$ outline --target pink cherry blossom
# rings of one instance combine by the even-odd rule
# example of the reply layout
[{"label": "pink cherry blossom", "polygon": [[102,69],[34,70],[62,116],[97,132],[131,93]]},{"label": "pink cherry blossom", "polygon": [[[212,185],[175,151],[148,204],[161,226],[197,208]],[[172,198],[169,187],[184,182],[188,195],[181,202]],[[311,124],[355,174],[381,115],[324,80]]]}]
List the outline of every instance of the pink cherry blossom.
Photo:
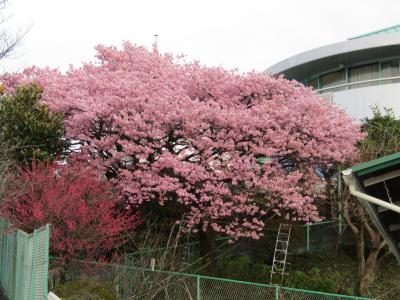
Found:
[{"label": "pink cherry blossom", "polygon": [[[2,80],[10,90],[17,85],[35,81],[44,88],[42,101],[53,110],[64,113],[67,138],[81,141],[82,153],[90,156],[92,162],[101,162],[104,172],[122,191],[128,205],[135,207],[149,201],[157,201],[161,206],[173,200],[184,206],[187,227],[193,230],[209,228],[236,238],[245,237],[258,238],[268,218],[273,214],[305,222],[320,220],[315,201],[321,197],[316,186],[323,184],[314,169],[319,166],[331,166],[349,159],[355,152],[355,143],[362,138],[359,128],[343,112],[329,104],[300,83],[255,72],[243,74],[218,68],[205,67],[196,62],[188,63],[171,55],[148,51],[144,48],[125,43],[122,48],[98,46],[97,62],[70,69],[64,74],[56,70],[30,68],[21,73],[3,75]],[[258,161],[259,157],[269,158],[263,164]]]}]

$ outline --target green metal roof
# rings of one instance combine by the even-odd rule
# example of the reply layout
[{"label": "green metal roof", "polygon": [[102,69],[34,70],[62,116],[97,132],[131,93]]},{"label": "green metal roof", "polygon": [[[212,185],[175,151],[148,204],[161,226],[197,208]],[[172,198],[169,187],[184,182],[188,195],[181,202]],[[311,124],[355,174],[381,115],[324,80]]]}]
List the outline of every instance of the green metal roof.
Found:
[{"label": "green metal roof", "polygon": [[348,40],[351,40],[366,37],[377,35],[393,33],[398,32],[400,32],[400,24],[398,24],[390,27],[375,31],[360,35],[348,38]]},{"label": "green metal roof", "polygon": [[357,176],[361,176],[377,171],[390,167],[397,165],[400,165],[400,152],[396,152],[396,153],[386,156],[382,157],[378,159],[366,162],[353,167],[352,166],[352,171],[356,173]]}]

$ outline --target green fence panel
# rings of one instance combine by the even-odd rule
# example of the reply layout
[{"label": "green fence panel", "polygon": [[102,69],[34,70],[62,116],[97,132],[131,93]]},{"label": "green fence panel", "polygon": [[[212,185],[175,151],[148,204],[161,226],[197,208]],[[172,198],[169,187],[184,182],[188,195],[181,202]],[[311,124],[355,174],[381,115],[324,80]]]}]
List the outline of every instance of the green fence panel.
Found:
[{"label": "green fence panel", "polygon": [[280,296],[276,299],[295,300],[367,300],[371,298],[343,295],[327,293],[322,292],[305,290],[293,288],[281,287],[278,294]]},{"label": "green fence panel", "polygon": [[19,230],[14,229],[6,222],[0,219],[0,284],[5,294],[9,300],[43,300],[47,298],[48,288],[49,247],[49,238],[50,230],[49,225],[36,230],[31,235]]},{"label": "green fence panel", "polygon": [[[20,270],[25,266],[27,265],[28,257],[27,258],[28,241],[29,235],[26,233],[22,231],[18,231],[19,237],[19,242],[17,248],[17,269]],[[15,299],[24,299],[25,295],[26,281],[26,277],[28,273],[27,269],[26,272],[17,272],[17,274],[15,280],[15,287],[16,291],[15,295]]]},{"label": "green fence panel", "polygon": [[[239,300],[360,300],[369,300],[369,298],[342,295],[290,288],[266,284],[260,284],[249,282],[205,276],[194,274],[167,271],[163,270],[154,270],[124,265],[109,264],[74,260],[69,263],[64,275],[69,281],[80,280],[92,281],[98,284],[114,285],[118,299],[142,299],[169,300],[173,299],[186,300],[228,300],[232,299]],[[53,257],[51,262],[53,267],[62,267],[62,260]],[[61,295],[67,297],[72,295]]]},{"label": "green fence panel", "polygon": [[35,274],[34,289],[34,294],[37,299],[46,299],[48,291],[47,289],[48,285],[48,269],[49,263],[48,265],[49,255],[49,225],[46,225],[46,227],[43,227],[37,230],[36,240],[35,255],[35,269],[34,276]]},{"label": "green fence panel", "polygon": [[200,299],[209,300],[215,300],[219,299],[223,300],[234,299],[263,300],[275,300],[275,287],[273,286],[257,284],[246,282],[217,278],[200,276]]}]

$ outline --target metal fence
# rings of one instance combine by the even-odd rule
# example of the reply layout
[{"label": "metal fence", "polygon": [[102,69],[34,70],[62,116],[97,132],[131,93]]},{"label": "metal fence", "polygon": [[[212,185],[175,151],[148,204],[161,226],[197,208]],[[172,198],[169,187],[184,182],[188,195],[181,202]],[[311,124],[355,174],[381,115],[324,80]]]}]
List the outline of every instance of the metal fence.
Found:
[{"label": "metal fence", "polygon": [[46,299],[48,291],[48,277],[49,255],[49,225],[36,230],[32,233],[28,234],[20,230],[13,229],[8,222],[0,220],[0,283],[4,293],[9,300],[41,300]]},{"label": "metal fence", "polygon": [[[152,258],[161,258],[166,261],[174,261],[178,260],[181,262],[193,262],[193,260],[198,260],[200,257],[200,243],[196,241],[189,242],[182,239],[179,243],[165,247],[151,248],[145,248],[139,249],[135,252],[125,254],[125,263],[131,266],[141,266],[143,261],[143,260],[148,261]],[[216,239],[215,247],[217,251],[224,251],[228,245],[231,246],[233,245],[229,244],[230,237],[221,237]]]},{"label": "metal fence", "polygon": [[[297,289],[265,284],[260,284],[220,278],[191,274],[158,270],[153,270],[122,265],[105,264],[75,260],[69,264],[63,275],[66,280],[71,282],[84,280],[90,290],[90,280],[98,285],[113,286],[118,299],[146,299],[165,300],[170,299],[189,300],[226,300],[231,299],[242,300],[346,300],[350,299],[357,300],[366,300],[370,298],[341,295]],[[53,268],[62,268],[60,259],[52,259],[51,261]],[[69,297],[77,295],[69,295],[65,294],[57,294],[61,297]],[[82,282],[78,285],[83,289],[84,288]],[[70,293],[76,292],[70,289]],[[56,284],[56,291],[58,292]]]},{"label": "metal fence", "polygon": [[303,244],[303,248],[294,246],[294,249],[292,248],[295,252],[316,252],[334,249],[338,246],[348,246],[355,245],[355,241],[354,236],[346,224],[344,224],[339,220],[330,220],[322,222],[304,225],[304,234],[305,244]]},{"label": "metal fence", "polygon": [[[338,247],[346,247],[355,245],[355,240],[353,235],[346,224],[341,223],[339,220],[329,220],[312,224],[293,226],[289,247],[291,254],[300,254],[308,252],[318,252],[334,250]],[[256,245],[253,240],[245,239],[241,240],[232,244],[228,243],[229,237],[224,237],[216,239],[216,250],[221,255],[246,255],[252,257],[264,257],[272,256],[274,252],[274,248],[277,232],[277,228],[270,228],[264,232],[264,238],[256,241]],[[138,262],[146,258],[149,261],[151,257],[155,257],[159,258],[168,255],[178,258],[182,261],[191,262],[200,258],[200,243],[196,241],[189,242],[182,240],[179,244],[166,247],[142,249],[136,252],[126,254],[126,263],[131,266],[144,265]]]}]

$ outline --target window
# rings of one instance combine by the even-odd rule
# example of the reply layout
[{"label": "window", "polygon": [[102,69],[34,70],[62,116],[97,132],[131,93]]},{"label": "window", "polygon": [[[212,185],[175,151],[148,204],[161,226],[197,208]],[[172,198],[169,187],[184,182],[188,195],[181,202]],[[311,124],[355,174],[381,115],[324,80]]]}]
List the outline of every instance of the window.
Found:
[{"label": "window", "polygon": [[[379,79],[380,75],[379,70],[379,66],[378,62],[373,64],[365,65],[357,67],[351,68],[349,70],[348,75],[349,79],[349,83],[356,82],[371,80],[375,79]],[[356,88],[374,85],[378,84],[375,82],[368,82],[366,83],[365,83],[350,85],[349,88]]]},{"label": "window", "polygon": [[315,90],[318,89],[318,78],[315,78],[313,79],[308,82],[308,86],[312,87],[314,91]]},{"label": "window", "polygon": [[[387,62],[383,62],[381,65],[381,74],[382,78],[395,77],[396,77],[400,76],[399,63],[399,61],[391,61]],[[390,80],[385,80],[381,82],[383,83],[395,83],[400,82],[400,79],[392,79]]]},{"label": "window", "polygon": [[[338,85],[345,84],[346,82],[345,70],[340,70],[342,71],[338,71],[321,76],[321,87],[324,88],[333,87]],[[345,87],[341,87],[337,88],[328,91],[334,91],[343,90],[344,88]]]},{"label": "window", "polygon": [[[381,62],[370,63],[340,70],[315,77],[307,81],[308,85],[314,89],[322,89],[320,93],[340,91],[344,90],[370,86],[389,83],[400,83],[400,61],[399,59],[398,59]],[[389,79],[385,80],[385,78],[391,78],[394,77],[399,77],[399,78]]]}]

